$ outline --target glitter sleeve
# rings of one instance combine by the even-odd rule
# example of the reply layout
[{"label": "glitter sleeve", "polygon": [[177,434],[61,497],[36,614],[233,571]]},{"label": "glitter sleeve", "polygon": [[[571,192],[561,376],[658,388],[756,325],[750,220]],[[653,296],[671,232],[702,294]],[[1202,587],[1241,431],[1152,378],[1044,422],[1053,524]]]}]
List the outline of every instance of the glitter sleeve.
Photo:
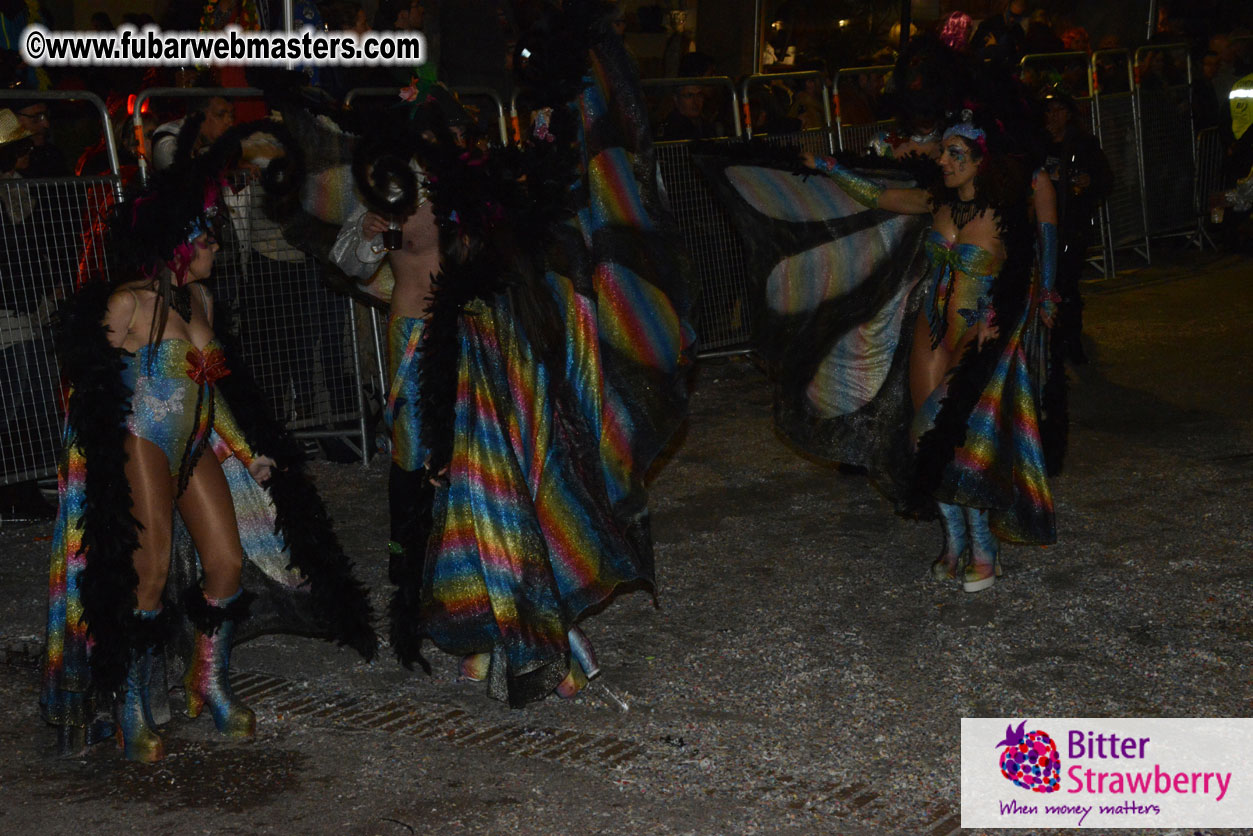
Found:
[{"label": "glitter sleeve", "polygon": [[251,465],[256,453],[247,442],[230,409],[224,398],[215,396],[214,405],[214,429],[231,453],[247,467]]},{"label": "glitter sleeve", "polygon": [[859,203],[870,208],[877,208],[879,197],[885,191],[884,187],[862,176],[855,174],[842,166],[831,157],[821,156],[815,158],[814,164],[816,169],[825,174],[837,183],[847,194]]}]

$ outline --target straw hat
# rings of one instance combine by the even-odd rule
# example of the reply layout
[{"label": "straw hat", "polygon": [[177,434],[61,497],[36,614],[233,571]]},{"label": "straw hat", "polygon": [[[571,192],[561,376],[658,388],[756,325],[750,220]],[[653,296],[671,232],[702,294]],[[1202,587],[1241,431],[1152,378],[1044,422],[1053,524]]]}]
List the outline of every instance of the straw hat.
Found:
[{"label": "straw hat", "polygon": [[0,109],[0,147],[32,136],[32,132],[22,127],[17,117],[11,109]]}]

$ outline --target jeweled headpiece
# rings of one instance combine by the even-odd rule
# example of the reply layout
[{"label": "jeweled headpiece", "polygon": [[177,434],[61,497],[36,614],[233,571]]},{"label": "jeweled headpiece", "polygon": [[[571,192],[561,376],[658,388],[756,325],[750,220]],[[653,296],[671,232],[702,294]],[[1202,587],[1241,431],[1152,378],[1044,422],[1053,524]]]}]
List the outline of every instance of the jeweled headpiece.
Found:
[{"label": "jeweled headpiece", "polygon": [[979,149],[982,154],[987,154],[987,139],[985,131],[975,126],[972,120],[973,115],[971,109],[964,109],[961,113],[962,120],[952,125],[944,131],[942,140],[946,140],[953,136],[959,136],[967,140]]}]

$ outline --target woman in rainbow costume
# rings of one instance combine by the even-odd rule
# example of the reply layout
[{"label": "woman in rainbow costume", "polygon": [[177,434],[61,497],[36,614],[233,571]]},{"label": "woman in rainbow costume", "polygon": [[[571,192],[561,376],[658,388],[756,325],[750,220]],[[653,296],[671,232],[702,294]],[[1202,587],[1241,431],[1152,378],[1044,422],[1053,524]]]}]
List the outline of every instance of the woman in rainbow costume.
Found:
[{"label": "woman in rainbow costume", "polygon": [[1032,226],[1027,214],[1030,168],[1008,155],[1011,142],[997,114],[967,109],[942,135],[940,162],[941,181],[930,188],[887,188],[829,158],[805,157],[805,164],[827,175],[862,206],[907,214],[931,214],[933,224],[926,234],[921,308],[913,324],[908,367],[908,390],[914,413],[909,435],[914,449],[914,487],[935,501],[944,530],[944,546],[930,569],[937,580],[960,579],[967,593],[987,589],[1001,574],[999,541],[1048,544],[1055,540],[1053,509],[1040,440],[1037,386],[1027,354],[1035,339],[1040,301]]},{"label": "woman in rainbow costume", "polygon": [[[183,651],[187,710],[193,719],[207,706],[219,731],[231,738],[250,739],[255,735],[255,714],[231,694],[228,675],[231,644],[250,634],[278,630],[333,637],[371,658],[376,644],[364,595],[284,432],[256,410],[260,397],[215,335],[223,317],[202,282],[212,273],[221,208],[223,154],[238,154],[239,140],[233,133],[200,161],[160,174],[151,189],[116,207],[110,231],[113,281],[88,281],[64,310],[58,343],[70,389],[51,571],[47,647],[41,707],[45,719],[61,729],[61,751],[71,752],[105,736],[112,725],[127,759],[145,762],[159,761],[166,751],[156,723],[166,718],[164,648]],[[186,527],[192,547],[180,542],[175,517]],[[96,711],[112,712],[112,723],[98,719]]]}]

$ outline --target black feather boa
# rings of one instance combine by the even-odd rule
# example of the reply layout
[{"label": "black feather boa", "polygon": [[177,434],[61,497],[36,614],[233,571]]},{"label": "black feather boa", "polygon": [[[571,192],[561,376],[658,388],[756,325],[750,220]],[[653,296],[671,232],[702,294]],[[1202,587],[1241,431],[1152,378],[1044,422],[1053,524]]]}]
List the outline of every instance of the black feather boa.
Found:
[{"label": "black feather boa", "polygon": [[218,391],[230,405],[235,418],[251,447],[275,459],[276,465],[266,486],[276,510],[276,527],[290,553],[292,565],[307,579],[313,607],[334,640],[357,651],[364,659],[371,660],[378,651],[367,590],[353,575],[353,563],[345,554],[320,495],[304,471],[304,454],[284,426],[272,418],[264,394],[240,359],[241,355],[229,335],[236,332],[224,323],[231,313],[222,305],[217,327],[231,373],[217,382]]},{"label": "black feather boa", "polygon": [[60,308],[57,344],[62,368],[72,387],[67,407],[68,438],[88,455],[85,483],[86,510],[81,545],[89,556],[79,583],[89,638],[94,643],[91,660],[93,682],[108,701],[124,680],[132,648],[140,645],[134,616],[138,578],[131,556],[138,547],[137,522],[132,513],[133,502],[125,472],[126,417],[130,409],[131,392],[122,381],[122,352],[110,344],[100,323],[110,294],[108,285],[89,285]]}]

